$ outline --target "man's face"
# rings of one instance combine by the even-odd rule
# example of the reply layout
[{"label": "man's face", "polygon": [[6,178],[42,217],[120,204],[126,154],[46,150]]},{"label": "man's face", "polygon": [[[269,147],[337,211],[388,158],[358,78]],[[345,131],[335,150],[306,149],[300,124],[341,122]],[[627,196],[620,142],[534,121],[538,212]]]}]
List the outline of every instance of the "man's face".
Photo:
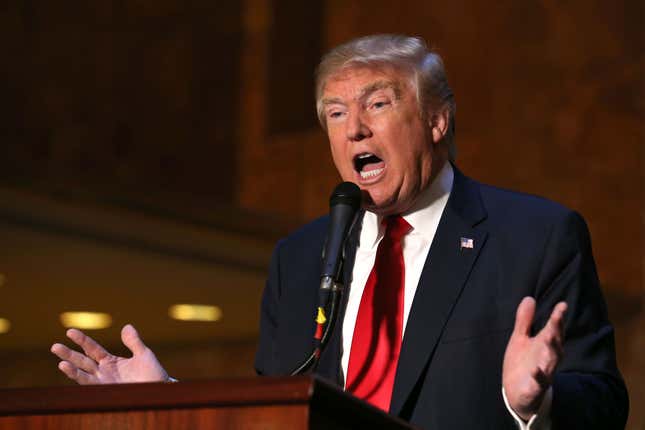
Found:
[{"label": "man's face", "polygon": [[393,69],[377,69],[362,67],[343,70],[328,79],[324,88],[322,100],[333,160],[343,180],[356,183],[364,192],[364,208],[383,215],[397,214],[408,210],[419,195],[432,181],[447,157],[437,144],[443,136],[431,123],[432,112],[428,112],[427,119],[421,115],[413,86],[405,74]]}]

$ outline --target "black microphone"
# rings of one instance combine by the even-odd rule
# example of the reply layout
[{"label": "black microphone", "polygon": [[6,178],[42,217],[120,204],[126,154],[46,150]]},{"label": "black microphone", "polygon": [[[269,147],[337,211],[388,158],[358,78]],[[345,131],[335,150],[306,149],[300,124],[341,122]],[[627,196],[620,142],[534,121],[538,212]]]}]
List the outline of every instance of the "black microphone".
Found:
[{"label": "black microphone", "polygon": [[290,375],[296,375],[316,368],[320,356],[327,343],[338,316],[343,288],[341,277],[344,255],[344,248],[346,240],[356,219],[361,202],[361,192],[358,186],[350,182],[343,182],[336,187],[330,197],[330,221],[322,254],[323,265],[321,273],[321,279],[319,291],[319,302],[316,315],[316,329],[313,339],[313,351]]},{"label": "black microphone", "polygon": [[342,266],[342,261],[344,244],[361,204],[361,192],[359,187],[351,182],[343,182],[336,187],[330,197],[330,221],[325,244],[322,255],[323,263],[321,275],[321,282],[328,280],[338,280]]}]

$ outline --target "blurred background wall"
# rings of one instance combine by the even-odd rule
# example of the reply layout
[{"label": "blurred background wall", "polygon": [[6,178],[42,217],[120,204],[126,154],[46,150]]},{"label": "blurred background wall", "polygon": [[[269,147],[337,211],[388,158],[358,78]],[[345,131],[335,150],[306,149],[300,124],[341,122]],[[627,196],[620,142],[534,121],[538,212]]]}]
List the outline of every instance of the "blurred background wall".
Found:
[{"label": "blurred background wall", "polygon": [[[327,211],[327,196],[338,180],[315,116],[313,98],[313,71],[321,53],[348,39],[372,33],[394,32],[422,36],[443,55],[457,100],[458,167],[467,174],[487,183],[546,196],[581,212],[589,223],[600,277],[617,332],[618,359],[630,391],[632,406],[629,428],[645,429],[645,370],[644,253],[645,173],[645,43],[643,2],[632,0],[614,2],[541,0],[486,2],[458,0],[452,2],[359,0],[345,1],[248,0],[237,2],[159,0],[53,1],[5,0],[0,6],[0,316],[11,326],[0,337],[0,387],[68,384],[56,369],[56,359],[47,352],[51,343],[65,338],[59,315],[63,311],[101,311],[112,315],[112,326],[91,333],[120,354],[119,329],[125,322],[133,322],[173,375],[182,379],[251,375],[257,328],[259,299],[273,242],[302,223]],[[217,322],[181,322],[168,317],[168,307],[178,302],[218,305],[223,317]]]}]

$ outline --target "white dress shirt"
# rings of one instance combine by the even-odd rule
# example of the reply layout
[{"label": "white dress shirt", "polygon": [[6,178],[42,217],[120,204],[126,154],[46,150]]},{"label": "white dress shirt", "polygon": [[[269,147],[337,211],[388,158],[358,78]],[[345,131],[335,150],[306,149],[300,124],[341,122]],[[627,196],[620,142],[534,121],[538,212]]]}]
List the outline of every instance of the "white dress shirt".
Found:
[{"label": "white dress shirt", "polygon": [[[432,184],[424,192],[410,210],[400,215],[413,227],[403,239],[402,246],[405,267],[404,306],[403,321],[403,336],[411,307],[426,259],[451,191],[454,179],[454,172],[450,163],[447,161]],[[366,210],[364,215],[355,260],[347,305],[342,326],[342,350],[341,365],[345,384],[354,329],[363,291],[375,261],[378,246],[384,235],[384,229],[381,223],[382,217]],[[541,409],[526,425],[509,406],[505,394],[503,396],[506,406],[521,430],[546,430],[550,427],[543,425],[550,409],[551,395],[550,390]]]}]

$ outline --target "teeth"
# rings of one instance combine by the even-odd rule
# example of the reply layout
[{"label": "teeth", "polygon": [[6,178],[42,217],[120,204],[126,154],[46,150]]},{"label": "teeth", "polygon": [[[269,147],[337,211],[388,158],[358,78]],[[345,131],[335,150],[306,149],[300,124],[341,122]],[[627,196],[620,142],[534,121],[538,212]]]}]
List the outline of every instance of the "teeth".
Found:
[{"label": "teeth", "polygon": [[365,179],[377,176],[378,175],[385,169],[383,168],[379,168],[369,171],[361,171],[360,174],[363,179]]},{"label": "teeth", "polygon": [[372,156],[374,154],[368,153],[364,153],[366,154],[362,154],[357,157],[357,158],[362,159],[367,158]]}]

